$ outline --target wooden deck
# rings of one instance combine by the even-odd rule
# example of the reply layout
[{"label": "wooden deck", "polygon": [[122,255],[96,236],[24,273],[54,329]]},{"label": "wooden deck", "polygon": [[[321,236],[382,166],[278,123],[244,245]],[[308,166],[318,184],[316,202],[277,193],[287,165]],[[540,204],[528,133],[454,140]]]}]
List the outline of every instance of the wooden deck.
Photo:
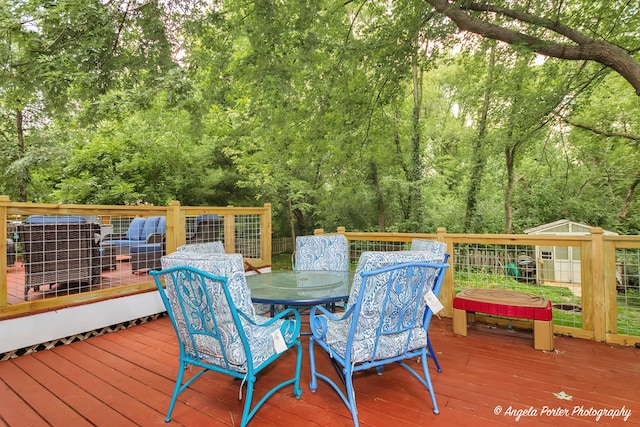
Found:
[{"label": "wooden deck", "polygon": [[[361,426],[457,426],[514,425],[531,426],[640,425],[640,350],[567,337],[556,337],[556,352],[541,352],[533,349],[532,334],[471,325],[468,337],[455,336],[451,331],[451,320],[435,318],[430,335],[444,371],[439,374],[432,368],[432,377],[441,413],[434,416],[428,394],[403,368],[393,366],[381,375],[363,373],[355,382]],[[177,366],[176,340],[168,318],[164,317],[142,325],[5,361],[0,361],[0,425],[15,426],[162,426],[173,387]],[[290,386],[272,397],[251,422],[249,426],[352,426],[349,412],[329,386],[321,382],[317,393],[309,392],[308,338],[304,336],[303,397],[296,401]],[[170,425],[199,426],[239,426],[242,405],[238,400],[239,382],[209,372],[180,396]],[[257,393],[276,380],[293,372],[293,352],[280,358],[257,382]],[[602,411],[628,411],[626,423],[623,415],[613,416]],[[332,369],[324,356],[319,363],[328,372]],[[527,412],[518,419],[516,410]]]}]

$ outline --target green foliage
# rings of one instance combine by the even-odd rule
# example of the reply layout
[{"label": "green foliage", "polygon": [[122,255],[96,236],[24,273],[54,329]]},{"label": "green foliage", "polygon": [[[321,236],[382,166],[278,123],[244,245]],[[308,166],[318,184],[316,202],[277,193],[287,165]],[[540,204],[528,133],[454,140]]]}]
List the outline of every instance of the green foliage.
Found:
[{"label": "green foliage", "polygon": [[292,253],[282,253],[278,254],[272,254],[272,263],[271,267],[273,271],[286,271],[292,269]]},{"label": "green foliage", "polygon": [[[224,2],[42,2],[5,0],[0,10],[0,193],[19,200],[116,204],[181,202],[185,204],[236,205],[272,204],[276,235],[309,234],[314,228],[430,232],[443,225],[451,232],[516,232],[564,217],[623,233],[640,231],[640,211],[634,185],[640,165],[638,145],[640,102],[625,80],[592,64],[539,58],[526,47],[496,44],[494,80],[488,78],[489,43],[467,34],[454,36],[455,28],[423,0],[343,2],[289,0],[276,3],[239,0]],[[628,5],[572,1],[559,4],[538,2],[511,5],[633,50],[639,16]],[[471,188],[476,203],[468,203]],[[413,82],[413,64],[419,81]]]}]

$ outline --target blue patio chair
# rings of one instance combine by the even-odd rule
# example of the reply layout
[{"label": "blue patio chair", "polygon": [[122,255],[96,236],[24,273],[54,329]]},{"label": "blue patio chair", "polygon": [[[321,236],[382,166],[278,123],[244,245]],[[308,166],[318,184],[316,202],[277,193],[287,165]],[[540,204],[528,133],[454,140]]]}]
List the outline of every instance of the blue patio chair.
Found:
[{"label": "blue patio chair", "polygon": [[148,217],[150,218],[136,217],[130,223],[126,233],[113,233],[105,235],[101,243],[103,245],[114,245],[117,253],[123,255],[137,254],[136,256],[141,258],[140,268],[159,268],[159,261],[164,252],[164,245],[166,230],[166,217],[162,216]]},{"label": "blue patio chair", "polygon": [[193,227],[193,232],[186,235],[186,243],[200,243],[217,241],[223,239],[224,223],[224,219],[215,214],[204,214],[196,216]]},{"label": "blue patio chair", "polygon": [[[319,305],[311,308],[310,319],[312,334],[309,345],[311,372],[310,390],[314,393],[317,389],[317,377],[333,387],[352,414],[354,426],[358,426],[358,418],[353,380],[354,373],[375,367],[382,374],[384,365],[397,362],[412,373],[429,390],[435,414],[439,412],[427,364],[427,331],[433,314],[426,304],[425,299],[430,289],[437,297],[448,264],[424,262],[427,257],[423,252],[400,251],[396,252],[364,252],[359,261],[349,300],[349,309],[339,317]],[[326,375],[316,371],[315,346],[327,352],[339,375],[342,387]],[[403,360],[420,357],[423,375],[419,374]]]},{"label": "blue patio chair", "polygon": [[[430,240],[413,238],[411,246],[411,251],[419,251],[429,253],[429,261],[441,263],[447,261],[448,257],[445,252],[447,248],[446,243]],[[427,344],[429,351],[429,355],[433,360],[436,366],[438,372],[442,372],[442,370],[434,350],[433,349],[430,339],[428,338]]]},{"label": "blue patio chair", "polygon": [[293,270],[317,270],[348,271],[349,259],[349,249],[347,240],[345,236],[341,234],[323,234],[321,235],[299,236],[296,239],[296,250],[294,254]]},{"label": "blue patio chair", "polygon": [[[151,271],[178,338],[180,352],[178,376],[165,421],[170,420],[178,395],[206,371],[218,372],[240,380],[240,397],[245,383],[247,388],[240,426],[245,426],[269,397],[287,385],[293,384],[295,397],[300,398],[302,391],[300,387],[300,374],[302,358],[302,348],[299,340],[300,328],[300,316],[295,310],[286,310],[272,318],[255,315],[243,271],[242,255],[236,254],[218,254],[198,255],[192,252],[175,252],[162,258],[163,271]],[[252,407],[254,388],[257,375],[273,362],[284,352],[294,347],[298,348],[294,377],[276,384]],[[202,368],[196,375],[183,382],[183,373],[190,365]],[[166,290],[160,279],[164,278]]]}]

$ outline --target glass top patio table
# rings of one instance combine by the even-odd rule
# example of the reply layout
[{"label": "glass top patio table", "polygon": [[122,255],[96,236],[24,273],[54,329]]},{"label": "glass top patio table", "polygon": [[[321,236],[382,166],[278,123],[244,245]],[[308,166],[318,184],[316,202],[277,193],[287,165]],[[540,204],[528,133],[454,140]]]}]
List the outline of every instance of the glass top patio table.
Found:
[{"label": "glass top patio table", "polygon": [[323,271],[280,271],[246,276],[247,283],[251,293],[252,302],[274,305],[279,304],[290,306],[306,306],[320,304],[330,304],[348,299],[354,273],[349,272]]}]

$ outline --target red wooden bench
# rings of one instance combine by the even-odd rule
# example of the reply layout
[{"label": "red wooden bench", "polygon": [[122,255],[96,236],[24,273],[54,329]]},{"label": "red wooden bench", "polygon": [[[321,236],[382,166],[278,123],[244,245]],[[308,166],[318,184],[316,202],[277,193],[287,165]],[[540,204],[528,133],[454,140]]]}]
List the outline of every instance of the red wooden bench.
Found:
[{"label": "red wooden bench", "polygon": [[534,348],[538,350],[554,350],[554,343],[551,301],[543,297],[531,294],[499,289],[465,289],[455,296],[453,302],[454,313],[453,318],[453,332],[466,337],[468,316],[466,315],[478,312],[498,316],[529,319],[533,319],[534,341]]}]

